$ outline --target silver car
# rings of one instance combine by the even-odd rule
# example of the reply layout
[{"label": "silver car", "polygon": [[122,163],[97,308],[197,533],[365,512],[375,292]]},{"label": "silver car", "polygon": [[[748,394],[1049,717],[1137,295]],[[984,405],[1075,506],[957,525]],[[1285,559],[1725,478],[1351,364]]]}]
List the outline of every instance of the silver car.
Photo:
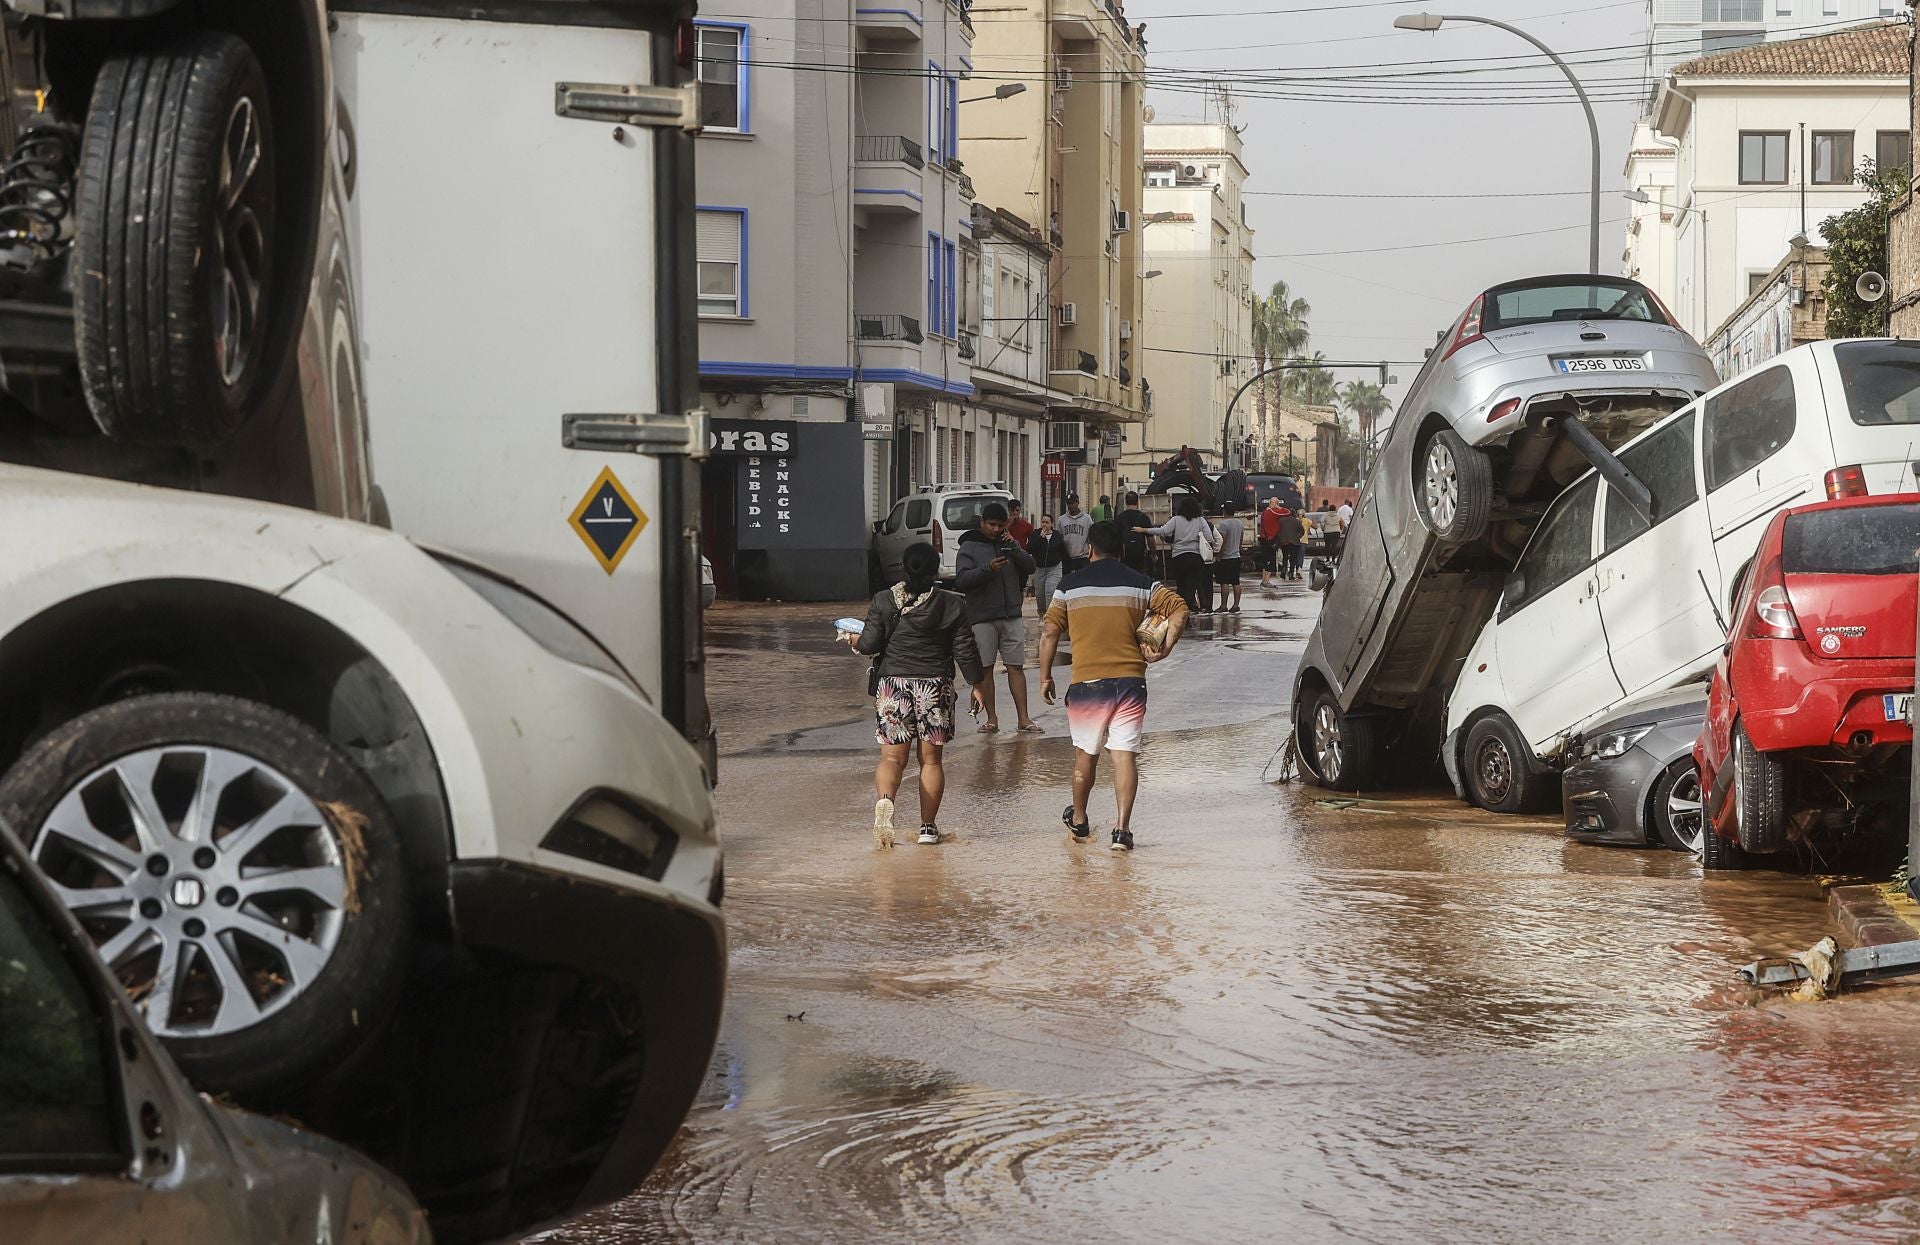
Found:
[{"label": "silver car", "polygon": [[279,1242],[292,1245],[422,1245],[430,1238],[423,1214],[397,1179],[350,1150],[298,1127],[244,1112],[195,1093],[140,1018],[10,830],[0,823],[0,1237],[13,1245],[135,1245],[185,1245],[202,1242]]},{"label": "silver car", "polygon": [[1410,387],[1365,482],[1339,567],[1297,673],[1294,694],[1295,736],[1305,772],[1330,788],[1356,790],[1371,786],[1390,756],[1396,773],[1418,772],[1436,758],[1445,694],[1540,515],[1564,487],[1592,467],[1645,512],[1650,495],[1610,451],[1719,382],[1711,361],[1647,288],[1630,279],[1598,276],[1550,276],[1498,285],[1482,292],[1440,338]]},{"label": "silver car", "polygon": [[1694,683],[1644,696],[1622,705],[1569,742],[1569,753],[1575,758],[1563,773],[1563,809],[1567,836],[1579,842],[1626,846],[1664,845],[1673,850],[1699,854],[1702,842],[1702,798],[1693,747],[1705,723],[1707,685]]}]

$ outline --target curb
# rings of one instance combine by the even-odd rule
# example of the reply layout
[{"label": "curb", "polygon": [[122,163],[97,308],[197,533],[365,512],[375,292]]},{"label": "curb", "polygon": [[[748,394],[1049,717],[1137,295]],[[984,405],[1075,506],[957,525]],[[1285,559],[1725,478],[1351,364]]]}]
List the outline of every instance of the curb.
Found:
[{"label": "curb", "polygon": [[1906,896],[1891,892],[1884,884],[1836,886],[1827,893],[1830,913],[1856,947],[1877,946],[1920,939],[1920,905]]}]

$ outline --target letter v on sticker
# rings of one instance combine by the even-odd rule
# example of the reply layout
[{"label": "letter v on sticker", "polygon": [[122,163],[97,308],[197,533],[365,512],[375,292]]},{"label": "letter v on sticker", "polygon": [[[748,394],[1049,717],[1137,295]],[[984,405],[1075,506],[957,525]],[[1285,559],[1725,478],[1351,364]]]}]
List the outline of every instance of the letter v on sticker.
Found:
[{"label": "letter v on sticker", "polygon": [[608,574],[612,575],[650,519],[620,482],[610,467],[605,467],[593,482],[571,515],[569,524]]}]

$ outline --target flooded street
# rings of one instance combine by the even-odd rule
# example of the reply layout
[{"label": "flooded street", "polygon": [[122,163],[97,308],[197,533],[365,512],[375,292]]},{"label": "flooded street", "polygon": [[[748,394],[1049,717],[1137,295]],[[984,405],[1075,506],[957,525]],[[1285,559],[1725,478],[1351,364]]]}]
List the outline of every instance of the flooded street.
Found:
[{"label": "flooded street", "polygon": [[947,844],[875,852],[869,830],[874,749],[860,662],[832,643],[833,607],[720,607],[709,617],[712,697],[723,735],[720,810],[726,843],[732,969],[725,1025],[711,1076],[680,1140],[638,1196],[541,1239],[554,1242],[955,1240],[1760,1241],[1904,1240],[1920,1232],[1920,993],[1896,988],[1819,1005],[1757,1000],[1737,984],[1738,964],[1808,945],[1830,928],[1813,881],[1764,872],[1705,883],[1690,857],[1568,845],[1555,819],[1489,817],[1439,791],[1356,802],[1277,780],[1290,678],[1317,601],[1292,584],[1283,594],[1249,590],[1246,615],[1197,620],[1173,658],[1153,671],[1135,854],[1107,852],[1108,788],[1095,793],[1095,845],[1075,847],[1059,822],[1072,756],[1060,708],[1039,713],[1046,737],[965,735],[948,753]]}]

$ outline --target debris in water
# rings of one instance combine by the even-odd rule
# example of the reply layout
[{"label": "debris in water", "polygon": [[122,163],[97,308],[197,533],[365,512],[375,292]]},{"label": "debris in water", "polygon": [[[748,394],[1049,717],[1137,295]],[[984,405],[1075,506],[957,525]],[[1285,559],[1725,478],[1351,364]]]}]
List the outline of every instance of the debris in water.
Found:
[{"label": "debris in water", "polygon": [[1788,997],[1798,1001],[1815,1001],[1828,997],[1838,983],[1839,975],[1836,959],[1838,951],[1834,938],[1828,935],[1805,951],[1791,954],[1788,958],[1804,967],[1809,975]]},{"label": "debris in water", "polygon": [[319,801],[318,806],[339,838],[342,845],[346,878],[344,904],[349,915],[359,915],[358,886],[360,877],[366,866],[366,852],[364,832],[369,820],[365,814],[341,802]]}]

